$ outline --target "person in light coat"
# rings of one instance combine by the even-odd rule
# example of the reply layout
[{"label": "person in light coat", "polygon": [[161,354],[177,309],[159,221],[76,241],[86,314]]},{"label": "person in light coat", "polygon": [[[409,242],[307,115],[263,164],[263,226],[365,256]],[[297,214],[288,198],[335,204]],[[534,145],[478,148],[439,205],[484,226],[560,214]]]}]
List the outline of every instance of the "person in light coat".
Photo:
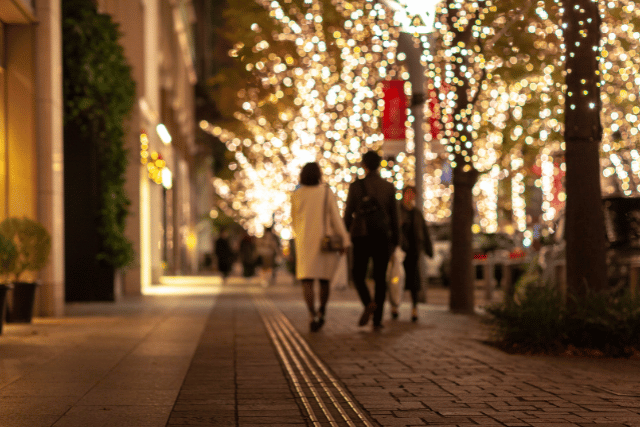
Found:
[{"label": "person in light coat", "polygon": [[[329,282],[335,272],[341,252],[321,252],[321,241],[325,234],[337,234],[342,237],[343,247],[347,248],[350,244],[350,238],[340,214],[335,195],[329,187],[322,183],[322,174],[318,163],[308,163],[302,168],[300,176],[300,186],[291,194],[291,213],[296,255],[296,278],[302,282],[304,297],[311,317],[310,330],[314,332],[320,329],[324,323],[324,318],[330,291]],[[320,285],[320,304],[317,311],[315,307],[315,296],[313,284],[317,278]]]}]

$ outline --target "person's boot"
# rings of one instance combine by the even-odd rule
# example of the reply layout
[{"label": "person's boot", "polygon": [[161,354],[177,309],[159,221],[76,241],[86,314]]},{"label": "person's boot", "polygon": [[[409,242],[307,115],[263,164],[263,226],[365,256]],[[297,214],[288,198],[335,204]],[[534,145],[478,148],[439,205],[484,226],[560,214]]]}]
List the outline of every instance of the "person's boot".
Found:
[{"label": "person's boot", "polygon": [[324,325],[325,321],[325,308],[323,307],[321,307],[319,311],[318,317],[318,329],[319,329]]},{"label": "person's boot", "polygon": [[365,308],[363,313],[359,321],[359,326],[365,326],[369,321],[377,306],[376,306],[375,302],[370,302]]},{"label": "person's boot", "polygon": [[319,329],[319,323],[318,319],[319,319],[318,315],[315,313],[310,313],[311,320],[310,321],[310,332],[317,332]]}]

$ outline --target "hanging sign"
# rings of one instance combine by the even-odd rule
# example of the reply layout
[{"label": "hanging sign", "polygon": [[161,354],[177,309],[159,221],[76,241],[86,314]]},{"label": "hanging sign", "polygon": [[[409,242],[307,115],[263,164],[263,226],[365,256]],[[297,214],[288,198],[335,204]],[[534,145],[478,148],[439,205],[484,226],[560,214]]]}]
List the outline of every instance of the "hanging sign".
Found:
[{"label": "hanging sign", "polygon": [[[444,103],[440,100],[447,98],[451,88],[446,82],[440,82],[438,87],[433,87],[435,86],[431,81],[429,85],[431,89],[428,96],[428,102],[430,113],[429,121],[431,138],[433,141],[438,141],[444,137],[443,133],[445,124],[451,122],[452,118],[450,114],[443,114],[442,108]],[[441,95],[445,97],[441,99]]]},{"label": "hanging sign", "polygon": [[451,89],[449,85],[444,82],[440,82],[437,88],[433,82],[429,82],[428,100],[427,102],[428,106],[428,130],[427,139],[430,143],[430,150],[434,153],[445,153],[447,142],[445,138],[445,128],[447,124],[452,122],[452,118],[451,114],[445,111],[443,107]]},{"label": "hanging sign", "polygon": [[429,99],[428,103],[430,114],[429,121],[429,129],[432,141],[439,141],[443,135],[441,134],[442,128],[440,118],[440,103],[438,97],[438,93],[435,89],[431,89],[429,95]]},{"label": "hanging sign", "polygon": [[382,149],[386,155],[394,156],[405,150],[406,141],[407,101],[404,91],[404,81],[400,80],[394,80],[390,81],[385,81],[383,87],[384,110],[382,120],[382,131],[384,139]]}]

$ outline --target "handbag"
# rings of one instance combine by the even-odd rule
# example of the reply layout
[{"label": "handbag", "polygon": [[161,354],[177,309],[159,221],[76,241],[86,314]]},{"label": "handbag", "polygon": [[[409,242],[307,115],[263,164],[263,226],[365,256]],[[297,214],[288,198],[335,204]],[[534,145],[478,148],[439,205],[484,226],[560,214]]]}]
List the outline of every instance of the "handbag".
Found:
[{"label": "handbag", "polygon": [[323,218],[323,236],[321,242],[321,252],[336,252],[343,251],[344,247],[343,243],[342,236],[337,234],[327,234],[326,229],[327,200],[329,188],[326,186],[325,193],[324,201]]},{"label": "handbag", "polygon": [[340,255],[336,269],[332,278],[330,282],[330,289],[343,290],[347,289],[349,282],[348,270],[347,263],[347,253]]},{"label": "handbag", "polygon": [[403,262],[406,255],[400,247],[396,247],[396,248],[390,259],[387,270],[387,287],[389,295],[389,300],[392,306],[397,308],[400,304],[405,283],[405,276],[406,278]]}]

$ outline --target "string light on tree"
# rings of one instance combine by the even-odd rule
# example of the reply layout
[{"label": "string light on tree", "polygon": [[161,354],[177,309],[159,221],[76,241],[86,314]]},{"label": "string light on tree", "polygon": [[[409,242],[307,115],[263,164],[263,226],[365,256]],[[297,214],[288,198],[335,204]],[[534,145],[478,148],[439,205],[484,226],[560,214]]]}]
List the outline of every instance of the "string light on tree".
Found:
[{"label": "string light on tree", "polygon": [[[566,92],[564,67],[573,47],[564,45],[562,3],[550,0],[526,2],[509,0],[449,2],[453,10],[437,9],[434,38],[423,37],[423,62],[429,69],[429,89],[435,93],[433,107],[427,106],[424,113],[443,125],[440,133],[426,129],[425,211],[429,221],[441,221],[451,216],[452,168],[461,161],[488,177],[500,177],[497,191],[480,178],[482,189],[477,192],[477,222],[483,231],[498,230],[510,225],[509,218],[515,218],[519,229],[526,223],[524,179],[537,164],[545,171],[537,181],[544,195],[543,219],[551,223],[562,209],[564,194],[556,185],[563,172],[562,154],[565,109],[582,98],[595,108],[600,101],[586,89],[570,96]],[[274,196],[275,192],[287,193],[296,187],[300,167],[307,161],[318,160],[342,206],[350,183],[363,172],[358,166],[362,151],[381,146],[380,117],[384,107],[380,101],[382,80],[402,77],[406,71],[402,57],[396,54],[397,24],[393,19],[395,12],[386,5],[371,1],[306,1],[302,3],[259,0],[274,22],[283,28],[274,42],[258,24],[250,26],[256,41],[236,44],[230,53],[258,78],[259,88],[248,87],[235,94],[241,107],[235,115],[239,127],[206,124],[206,129],[219,137],[236,156],[233,189],[223,198],[228,207],[241,206],[239,215],[257,231],[275,214],[287,230],[287,202]],[[601,75],[592,76],[602,82],[604,178],[617,181],[624,194],[638,194],[640,166],[635,148],[640,127],[638,95],[640,56],[640,9],[630,0],[601,3],[603,43],[600,53]],[[382,172],[399,183],[414,181],[412,156],[400,156]],[[453,31],[469,24],[476,42],[454,43]],[[465,95],[470,102],[458,108],[462,75],[471,85]],[[261,189],[272,186],[263,204],[255,179],[264,179]],[[444,12],[456,12],[462,17],[450,27],[447,23]],[[278,50],[277,43],[291,43],[293,50]],[[270,214],[259,217],[252,211],[256,206]],[[497,198],[499,193],[511,195],[508,201]]]}]

